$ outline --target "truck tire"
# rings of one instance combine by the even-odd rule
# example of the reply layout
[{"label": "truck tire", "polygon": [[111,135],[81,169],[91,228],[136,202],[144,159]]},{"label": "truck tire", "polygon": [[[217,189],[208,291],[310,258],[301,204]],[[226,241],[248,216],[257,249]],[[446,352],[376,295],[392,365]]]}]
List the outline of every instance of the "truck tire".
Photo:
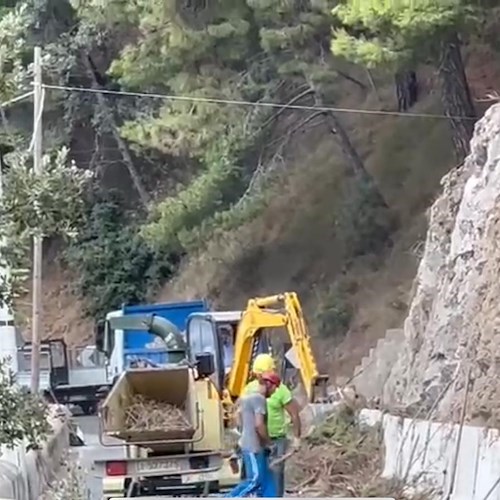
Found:
[{"label": "truck tire", "polygon": [[88,416],[90,415],[94,415],[96,411],[96,407],[94,403],[88,402],[80,404],[83,414]]}]

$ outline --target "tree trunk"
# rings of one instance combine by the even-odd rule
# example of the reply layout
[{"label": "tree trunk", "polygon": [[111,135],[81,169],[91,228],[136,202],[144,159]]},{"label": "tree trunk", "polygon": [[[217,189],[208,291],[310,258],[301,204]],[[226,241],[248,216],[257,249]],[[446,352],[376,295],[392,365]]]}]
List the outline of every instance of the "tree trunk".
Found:
[{"label": "tree trunk", "polygon": [[[119,133],[118,126],[114,117],[113,110],[109,108],[107,101],[102,93],[96,93],[96,97],[100,108],[104,112],[114,138],[116,141],[124,162],[127,167],[129,173],[144,208],[148,209],[149,197],[141,181],[139,174],[136,169],[129,151],[127,145]],[[96,79],[95,73],[94,73],[86,56],[83,57],[86,64],[88,76],[91,78],[93,88],[97,90],[101,88]]]},{"label": "tree trunk", "polygon": [[398,105],[398,111],[402,112],[406,111],[416,103],[418,99],[418,85],[415,71],[411,70],[406,70],[395,74],[395,81]]},{"label": "tree trunk", "polygon": [[[332,134],[336,137],[337,141],[343,152],[348,165],[350,175],[372,192],[380,205],[387,208],[388,207],[372,176],[365,168],[364,163],[350,139],[348,134],[335,113],[331,112],[325,112],[325,118]],[[324,107],[324,102],[323,97],[320,90],[316,89],[311,85],[314,92],[315,100],[315,104],[319,107]]]},{"label": "tree trunk", "polygon": [[461,44],[457,33],[455,33],[441,44],[439,71],[442,88],[442,99],[445,115],[451,118],[449,122],[451,127],[453,144],[458,162],[462,163],[469,152],[471,138],[473,134],[476,115],[471,95],[466,76],[460,46]]}]

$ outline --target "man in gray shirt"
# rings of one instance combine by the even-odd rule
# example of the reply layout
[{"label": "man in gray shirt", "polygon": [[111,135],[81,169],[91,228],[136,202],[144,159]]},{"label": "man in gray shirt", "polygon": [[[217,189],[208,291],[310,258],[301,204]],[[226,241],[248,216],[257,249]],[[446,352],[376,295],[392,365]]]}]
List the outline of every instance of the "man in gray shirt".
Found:
[{"label": "man in gray shirt", "polygon": [[243,396],[239,399],[240,407],[240,414],[241,434],[240,445],[245,471],[245,479],[226,495],[226,497],[245,497],[251,495],[268,498],[277,497],[275,485],[272,474],[269,468],[269,454],[268,449],[271,443],[267,430],[266,420],[267,408],[266,399],[272,395],[281,382],[279,376],[274,373],[262,374],[258,390]]}]

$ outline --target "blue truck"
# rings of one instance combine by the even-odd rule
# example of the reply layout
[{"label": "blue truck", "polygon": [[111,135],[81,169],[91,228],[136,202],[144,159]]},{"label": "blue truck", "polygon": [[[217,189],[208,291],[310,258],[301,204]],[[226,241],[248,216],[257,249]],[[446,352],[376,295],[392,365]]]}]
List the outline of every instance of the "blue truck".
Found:
[{"label": "blue truck", "polygon": [[[96,344],[101,351],[105,352],[108,359],[107,370],[108,383],[112,385],[121,373],[130,368],[139,365],[159,366],[168,362],[168,353],[164,345],[152,334],[143,331],[125,330],[115,330],[111,332],[106,329],[106,321],[101,321],[97,323],[96,338]],[[181,331],[185,332],[188,317],[194,313],[203,313],[209,311],[208,303],[204,300],[182,302],[124,306],[119,310],[108,312],[106,320],[117,317],[150,314],[158,315],[170,321]]]}]

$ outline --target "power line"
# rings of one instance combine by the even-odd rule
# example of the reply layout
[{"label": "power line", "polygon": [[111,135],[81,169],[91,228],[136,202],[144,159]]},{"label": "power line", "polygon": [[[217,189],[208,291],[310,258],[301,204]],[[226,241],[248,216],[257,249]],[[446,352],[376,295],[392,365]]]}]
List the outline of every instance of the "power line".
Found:
[{"label": "power line", "polygon": [[9,100],[4,102],[0,102],[0,108],[4,108],[10,105],[25,99],[32,96],[35,93],[32,91],[26,93]]},{"label": "power line", "polygon": [[325,106],[309,106],[305,105],[265,102],[256,102],[240,100],[187,96],[172,95],[155,93],[117,91],[80,87],[76,87],[44,84],[43,87],[47,89],[75,92],[104,94],[129,97],[151,98],[176,101],[195,102],[215,104],[249,106],[284,109],[288,109],[308,111],[318,111],[355,114],[396,116],[402,117],[465,120],[470,120],[475,121],[477,118],[464,116],[448,116],[441,114],[419,113],[408,113],[392,111],[373,110],[350,108],[341,108]]}]

